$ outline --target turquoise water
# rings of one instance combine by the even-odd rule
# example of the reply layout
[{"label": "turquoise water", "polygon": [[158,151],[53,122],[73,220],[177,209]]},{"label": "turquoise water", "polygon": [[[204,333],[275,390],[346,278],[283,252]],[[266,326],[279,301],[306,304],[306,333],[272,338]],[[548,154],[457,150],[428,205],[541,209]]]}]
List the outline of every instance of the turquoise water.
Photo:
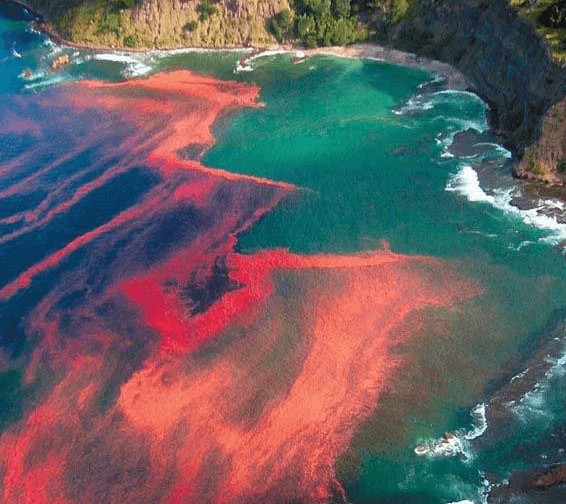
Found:
[{"label": "turquoise water", "polygon": [[[220,121],[216,127],[217,144],[205,155],[205,165],[296,184],[300,188],[239,239],[238,248],[243,251],[280,247],[303,253],[365,251],[380,248],[384,239],[396,253],[432,255],[451,262],[485,289],[483,295],[449,314],[438,312],[442,324],[428,326],[423,335],[398,350],[406,365],[382,399],[376,414],[359,429],[350,449],[339,461],[338,474],[352,502],[443,503],[462,501],[483,502],[489,484],[506,479],[512,471],[565,460],[566,456],[546,440],[565,423],[564,363],[557,359],[547,377],[541,376],[536,394],[517,396],[498,425],[490,425],[489,404],[494,393],[524,367],[524,362],[556,335],[555,326],[563,317],[566,274],[563,254],[553,247],[564,233],[560,226],[508,208],[505,194],[515,186],[502,187],[492,180],[480,188],[472,170],[484,160],[505,181],[510,166],[503,150],[492,144],[476,158],[449,157],[446,151],[453,133],[470,128],[483,132],[487,128],[484,103],[470,93],[444,92],[439,85],[426,85],[435,77],[424,71],[375,62],[318,57],[296,64],[286,55],[255,60],[253,72],[233,72],[239,53],[197,53],[119,57],[101,56],[66,50],[75,62],[60,75],[45,71],[52,57],[62,51],[20,22],[0,20],[4,45],[0,53],[0,95],[25,97],[65,81],[86,78],[121,80],[124,74],[144,74],[176,67],[257,84],[266,107],[240,111]],[[413,449],[423,443],[433,447],[446,431],[457,432],[463,443],[454,456],[417,456]],[[474,419],[470,410],[480,403],[487,406],[487,432],[480,414]],[[496,428],[500,435],[490,444],[480,442]],[[13,145],[5,139],[0,147],[7,151]],[[484,132],[483,144],[496,141]],[[6,400],[17,409],[17,401],[10,395]],[[449,327],[449,334],[439,333],[439,327]]]}]

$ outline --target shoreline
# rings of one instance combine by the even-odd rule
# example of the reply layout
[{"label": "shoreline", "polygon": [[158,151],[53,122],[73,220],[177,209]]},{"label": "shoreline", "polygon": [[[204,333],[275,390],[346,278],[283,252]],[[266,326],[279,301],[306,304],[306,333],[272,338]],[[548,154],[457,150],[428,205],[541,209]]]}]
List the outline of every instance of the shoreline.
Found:
[{"label": "shoreline", "polygon": [[[237,71],[251,70],[252,61],[259,58],[276,54],[287,54],[298,61],[305,60],[312,56],[327,56],[339,58],[382,62],[430,72],[443,78],[442,88],[460,91],[468,91],[474,94],[486,104],[486,120],[490,134],[496,138],[498,143],[506,148],[511,154],[508,177],[519,181],[523,189],[524,193],[520,200],[510,202],[513,206],[521,210],[524,198],[531,198],[529,208],[534,208],[540,200],[555,199],[566,202],[566,197],[561,194],[562,187],[543,183],[537,180],[523,180],[515,174],[519,166],[518,154],[508,147],[498,133],[493,119],[498,109],[488,100],[476,92],[462,72],[450,64],[405,51],[368,43],[361,43],[348,46],[334,46],[306,49],[299,45],[283,44],[275,44],[266,46],[202,47],[188,46],[168,48],[149,48],[143,49],[117,48],[73,43],[64,39],[57,32],[46,29],[45,24],[34,23],[35,27],[63,48],[69,48],[89,52],[93,54],[106,52],[118,55],[144,56],[158,55],[163,56],[186,53],[207,53],[238,52],[242,54],[237,63]],[[130,78],[143,78],[139,75]],[[548,216],[553,217],[552,211]],[[542,214],[547,215],[543,209]]]},{"label": "shoreline", "polygon": [[[450,64],[412,53],[372,43],[361,43],[344,46],[331,46],[308,49],[298,44],[275,44],[263,46],[232,46],[218,47],[190,46],[142,48],[115,47],[84,43],[76,43],[68,40],[61,36],[49,22],[31,22],[32,26],[48,36],[55,42],[66,47],[81,50],[96,52],[103,51],[126,54],[144,54],[194,52],[225,52],[230,51],[251,53],[250,57],[257,57],[264,53],[275,51],[288,54],[299,53],[306,58],[311,56],[322,55],[350,59],[356,59],[389,63],[435,72],[447,80],[446,84],[449,89],[470,90],[470,85],[464,74]],[[29,9],[25,4],[21,4],[24,8]],[[249,58],[243,58],[243,62]]]}]

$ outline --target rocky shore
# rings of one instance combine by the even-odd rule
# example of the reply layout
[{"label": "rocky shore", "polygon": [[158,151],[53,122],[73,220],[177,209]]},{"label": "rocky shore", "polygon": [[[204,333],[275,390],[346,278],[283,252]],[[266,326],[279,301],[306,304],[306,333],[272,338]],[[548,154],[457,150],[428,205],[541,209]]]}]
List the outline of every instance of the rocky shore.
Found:
[{"label": "rocky shore", "polygon": [[[436,0],[420,0],[420,16],[407,15],[394,25],[387,21],[390,14],[385,6],[373,21],[379,42],[390,49],[365,45],[342,48],[318,48],[307,52],[356,57],[375,58],[423,66],[426,62],[423,57],[441,61],[457,68],[464,77],[469,89],[481,96],[490,106],[490,124],[498,137],[518,158],[514,172],[517,177],[559,186],[565,185],[566,176],[566,68],[553,59],[545,43],[527,20],[520,16],[507,0],[463,0],[456,2],[443,2]],[[80,39],[64,40],[50,22],[42,24],[52,37],[76,47],[96,49],[124,47],[125,33],[135,34],[135,43],[125,50],[170,49],[189,46],[214,48],[254,47],[260,49],[281,49],[267,29],[269,19],[278,11],[290,7],[286,0],[265,0],[226,2],[222,1],[215,3],[216,14],[210,19],[202,20],[194,30],[185,29],[184,20],[197,16],[200,4],[195,1],[157,0],[151,3],[138,2],[132,12],[119,11],[121,35],[104,34],[95,27],[104,20],[91,21],[92,26],[84,26]],[[26,0],[28,5],[47,17],[60,7],[45,0]],[[405,51],[419,56],[399,57]]]},{"label": "rocky shore", "polygon": [[490,123],[507,148],[514,152],[521,161],[514,174],[522,178],[561,185],[565,182],[559,169],[565,163],[566,129],[565,105],[566,89],[566,68],[553,59],[546,45],[529,22],[519,15],[507,0],[467,0],[456,2],[439,2],[435,0],[421,0],[426,17],[408,18],[390,28],[383,22],[384,39],[393,45],[453,64],[466,76],[472,90],[484,99],[490,106]]},{"label": "rocky shore", "polygon": [[507,485],[495,488],[491,492],[487,502],[490,504],[506,504],[512,502],[528,502],[531,504],[554,504],[565,501],[566,497],[566,464],[559,464],[550,467],[534,471],[526,471],[513,474]]}]

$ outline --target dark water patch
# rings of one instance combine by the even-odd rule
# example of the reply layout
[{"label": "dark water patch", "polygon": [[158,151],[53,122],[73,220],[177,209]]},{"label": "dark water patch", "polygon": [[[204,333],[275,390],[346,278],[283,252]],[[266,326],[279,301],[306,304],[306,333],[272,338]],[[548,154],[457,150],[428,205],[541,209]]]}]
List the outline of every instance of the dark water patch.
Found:
[{"label": "dark water patch", "polygon": [[149,267],[153,264],[165,258],[182,243],[187,243],[197,238],[199,233],[204,229],[206,225],[211,223],[208,217],[190,204],[185,204],[177,208],[168,210],[154,217],[151,230],[145,237],[143,245],[140,249],[138,259],[145,267]]},{"label": "dark water patch", "polygon": [[190,314],[194,316],[200,313],[204,313],[209,307],[223,295],[234,290],[241,288],[243,284],[230,278],[229,271],[227,266],[225,257],[217,257],[214,262],[210,274],[203,278],[198,278],[199,272],[193,272],[187,283],[180,288],[180,293],[181,299],[188,305]]},{"label": "dark water patch", "polygon": [[[563,350],[562,338],[566,333],[566,308],[557,309],[550,315],[543,328],[526,338],[520,350],[521,360],[515,359],[502,367],[505,371],[495,379],[487,383],[485,389],[486,396],[491,398],[491,408],[496,403],[504,403],[519,397],[529,390],[542,377],[551,365],[546,361],[550,357],[558,357]],[[527,369],[530,371],[520,379],[511,380],[518,375]]]},{"label": "dark water patch", "polygon": [[[0,219],[4,219],[36,208],[46,196],[45,190],[38,188],[23,195],[17,194],[4,198],[0,198]],[[22,224],[23,216],[18,221],[18,223]]]},{"label": "dark water patch", "polygon": [[[4,133],[0,133],[0,170],[4,169],[3,164],[13,160],[25,153],[30,147],[35,140],[33,136],[28,134]],[[6,109],[3,108],[0,112],[0,114],[5,113]]]},{"label": "dark water patch", "polygon": [[2,326],[2,330],[0,334],[0,348],[12,359],[19,357],[23,350],[25,349],[27,337],[21,323],[21,320],[12,314],[13,315],[5,315],[0,318]]},{"label": "dark water patch", "polygon": [[32,21],[42,23],[44,18],[39,14],[34,12],[27,7],[19,3],[7,0],[2,0],[0,3],[0,17],[13,21],[25,21],[27,22]]},{"label": "dark water patch", "polygon": [[7,266],[0,271],[0,282],[5,283],[14,278],[20,272],[26,269],[43,258],[60,249],[76,238],[93,229],[105,223],[122,211],[139,201],[144,194],[159,182],[159,178],[151,171],[141,167],[117,176],[101,187],[96,189],[74,205],[67,211],[54,217],[41,228],[16,239],[11,243],[0,248],[0,261]]}]

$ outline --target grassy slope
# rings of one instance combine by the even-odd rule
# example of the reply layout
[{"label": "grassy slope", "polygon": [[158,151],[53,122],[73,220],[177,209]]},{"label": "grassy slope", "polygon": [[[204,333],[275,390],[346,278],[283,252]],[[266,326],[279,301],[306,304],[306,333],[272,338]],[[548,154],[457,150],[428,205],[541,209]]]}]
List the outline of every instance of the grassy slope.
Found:
[{"label": "grassy slope", "polygon": [[553,4],[557,0],[541,0],[537,6],[529,6],[525,0],[511,0],[510,3],[516,7],[528,20],[532,22],[538,32],[546,41],[549,46],[554,57],[559,61],[566,64],[566,29],[554,29],[543,26],[538,22],[539,15],[549,6]]}]

